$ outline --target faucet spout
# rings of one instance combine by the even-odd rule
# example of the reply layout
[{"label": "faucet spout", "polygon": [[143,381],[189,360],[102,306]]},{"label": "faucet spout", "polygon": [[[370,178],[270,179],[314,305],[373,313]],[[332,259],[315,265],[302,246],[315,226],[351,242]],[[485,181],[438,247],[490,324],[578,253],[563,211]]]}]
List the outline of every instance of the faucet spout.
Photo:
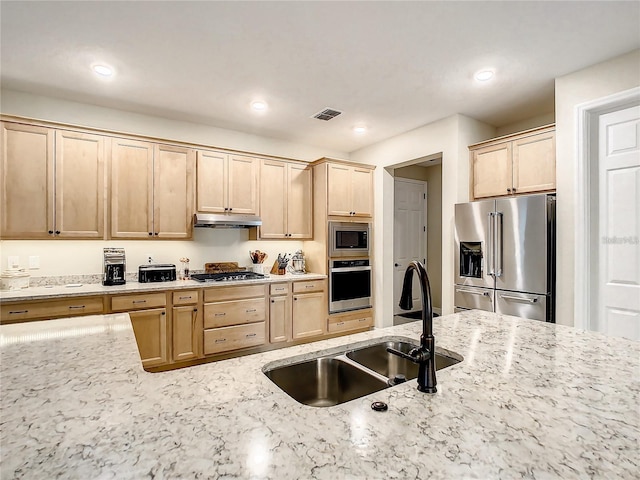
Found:
[{"label": "faucet spout", "polygon": [[[418,390],[425,393],[436,393],[435,354],[435,339],[433,335],[433,315],[432,300],[429,281],[427,272],[423,264],[417,261],[412,261],[408,266],[405,272],[401,297],[399,307],[405,310],[409,310],[413,307],[412,296],[412,287],[413,271],[417,273],[421,288],[422,310],[422,322],[423,330],[420,339],[420,346],[409,353],[410,360],[419,365],[418,379]],[[397,354],[395,351],[389,350],[392,353]]]}]

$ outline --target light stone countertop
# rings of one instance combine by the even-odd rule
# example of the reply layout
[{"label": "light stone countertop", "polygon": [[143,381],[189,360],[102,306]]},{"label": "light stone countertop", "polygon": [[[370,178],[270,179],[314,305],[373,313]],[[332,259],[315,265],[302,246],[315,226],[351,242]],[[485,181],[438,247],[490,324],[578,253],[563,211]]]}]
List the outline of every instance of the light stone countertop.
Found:
[{"label": "light stone countertop", "polygon": [[[274,385],[261,371],[265,365],[301,356],[312,357],[323,351],[387,336],[418,338],[422,326],[418,322],[162,373],[147,373],[142,369],[127,314],[84,317],[0,326],[1,394],[0,478],[17,478],[191,479],[195,478],[346,479],[457,479],[461,478],[598,479],[637,479],[640,471],[640,343],[576,329],[478,311],[471,311],[433,319],[437,345],[462,355],[465,361],[437,372],[438,392],[433,395],[418,393],[415,380],[334,407],[316,408],[299,404]],[[369,407],[374,400],[388,402],[388,412],[375,412]]]},{"label": "light stone countertop", "polygon": [[326,275],[313,273],[301,274],[294,274],[288,273],[284,275],[267,275],[264,279],[217,282],[198,282],[194,280],[180,280],[168,282],[152,282],[148,283],[128,282],[124,285],[104,286],[99,283],[87,283],[80,286],[67,286],[61,285],[29,287],[25,289],[4,291],[0,291],[0,302],[5,303],[24,301],[59,299],[70,297],[112,294],[124,294],[153,292],[170,290],[219,287],[238,285],[284,282],[310,280],[327,279]]}]

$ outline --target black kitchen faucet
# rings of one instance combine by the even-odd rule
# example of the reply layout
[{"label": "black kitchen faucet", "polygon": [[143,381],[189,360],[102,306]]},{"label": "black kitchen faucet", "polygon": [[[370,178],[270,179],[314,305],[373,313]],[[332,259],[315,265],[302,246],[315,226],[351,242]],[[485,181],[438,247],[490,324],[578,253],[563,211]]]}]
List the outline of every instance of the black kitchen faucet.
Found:
[{"label": "black kitchen faucet", "polygon": [[412,295],[412,283],[413,273],[415,269],[420,282],[422,302],[422,320],[423,330],[420,340],[420,346],[413,349],[407,354],[388,347],[387,351],[419,365],[417,381],[419,391],[426,393],[436,393],[435,352],[435,339],[433,335],[433,313],[430,286],[427,272],[423,264],[417,261],[412,261],[408,266],[405,272],[402,292],[399,306],[404,310],[409,310],[413,308]]}]

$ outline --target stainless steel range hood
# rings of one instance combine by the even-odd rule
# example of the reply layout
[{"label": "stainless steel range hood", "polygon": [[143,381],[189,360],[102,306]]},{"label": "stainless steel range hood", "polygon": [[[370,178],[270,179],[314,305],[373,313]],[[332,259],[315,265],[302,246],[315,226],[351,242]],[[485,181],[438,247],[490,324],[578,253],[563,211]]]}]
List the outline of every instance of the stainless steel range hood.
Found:
[{"label": "stainless steel range hood", "polygon": [[245,228],[256,227],[262,225],[260,217],[252,215],[232,214],[222,214],[196,213],[194,217],[194,227],[203,228]]}]

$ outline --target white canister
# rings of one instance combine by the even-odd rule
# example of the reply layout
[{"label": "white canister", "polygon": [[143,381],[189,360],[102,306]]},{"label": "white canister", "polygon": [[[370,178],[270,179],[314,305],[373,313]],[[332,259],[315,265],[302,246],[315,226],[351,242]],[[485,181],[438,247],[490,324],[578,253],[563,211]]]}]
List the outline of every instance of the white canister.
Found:
[{"label": "white canister", "polygon": [[0,276],[0,290],[13,290],[24,289],[29,287],[29,282],[30,274],[23,269],[6,269]]},{"label": "white canister", "polygon": [[264,269],[263,264],[257,263],[251,265],[251,271],[258,274],[262,274],[264,273]]}]

